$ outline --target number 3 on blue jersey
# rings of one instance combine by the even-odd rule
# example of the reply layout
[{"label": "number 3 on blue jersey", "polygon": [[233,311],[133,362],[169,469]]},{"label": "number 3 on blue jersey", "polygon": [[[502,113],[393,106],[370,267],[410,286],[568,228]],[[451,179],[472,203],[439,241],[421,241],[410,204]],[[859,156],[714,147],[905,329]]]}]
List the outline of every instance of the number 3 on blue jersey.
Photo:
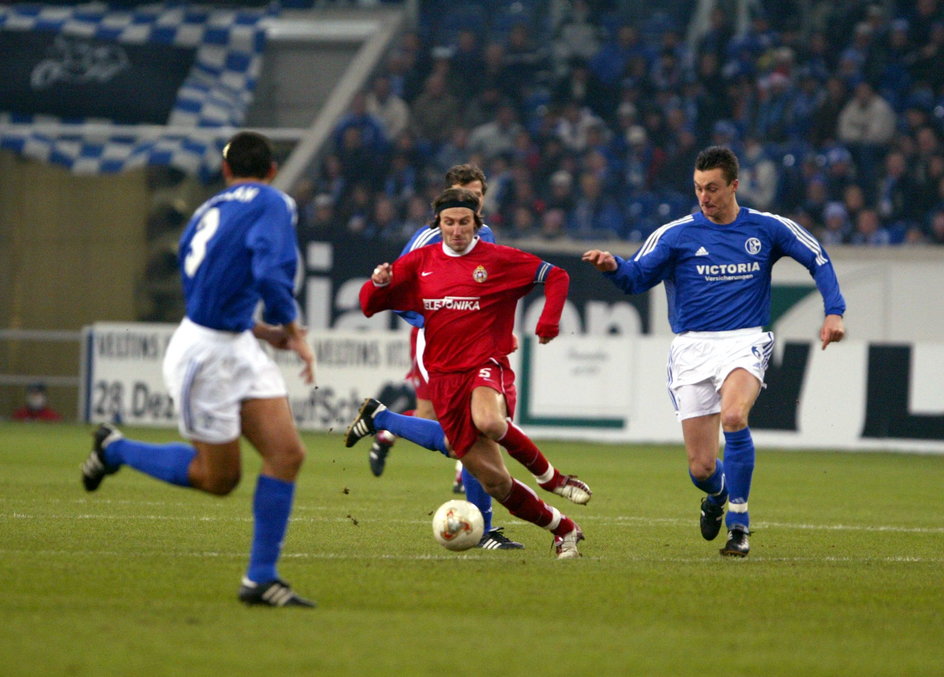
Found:
[{"label": "number 3 on blue jersey", "polygon": [[187,276],[192,278],[203,261],[206,254],[207,243],[213,236],[217,230],[220,220],[219,208],[211,208],[206,212],[197,225],[184,261],[184,271]]}]

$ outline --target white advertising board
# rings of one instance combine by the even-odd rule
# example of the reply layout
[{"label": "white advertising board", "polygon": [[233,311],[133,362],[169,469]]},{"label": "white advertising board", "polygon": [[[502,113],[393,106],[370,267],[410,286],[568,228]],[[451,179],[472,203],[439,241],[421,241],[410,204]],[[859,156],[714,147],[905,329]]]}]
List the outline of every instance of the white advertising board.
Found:
[{"label": "white advertising board", "polygon": [[[785,340],[778,346],[767,372],[768,389],[762,393],[752,414],[751,425],[757,445],[790,448],[865,450],[881,449],[944,453],[944,352],[943,343],[893,344],[848,340],[822,351],[817,343]],[[511,356],[519,392],[516,420],[534,437],[582,440],[681,444],[681,432],[665,390],[665,366],[670,336],[562,336],[546,346],[522,337],[521,349]],[[303,384],[298,376],[300,365],[293,353],[273,352],[285,375],[294,414],[301,429],[343,431],[365,397],[376,396],[388,385],[400,386],[409,367],[409,332],[340,330],[322,330],[310,337],[318,362],[316,387]],[[83,411],[86,422],[112,420],[135,425],[176,426],[176,417],[161,376],[161,359],[174,325],[101,323],[86,329]]]},{"label": "white advertising board", "polygon": [[[330,330],[310,337],[317,361],[315,386],[305,385],[299,377],[301,366],[293,353],[269,350],[283,371],[296,420],[301,428],[325,430],[347,425],[356,413],[363,398],[376,395],[386,383],[400,384],[409,368],[409,333],[341,331]],[[132,425],[157,426],[176,426],[176,416],[172,402],[165,389],[161,369],[164,350],[176,326],[172,324],[98,323],[85,329],[85,356],[81,405],[84,420],[89,422],[116,421]]]}]

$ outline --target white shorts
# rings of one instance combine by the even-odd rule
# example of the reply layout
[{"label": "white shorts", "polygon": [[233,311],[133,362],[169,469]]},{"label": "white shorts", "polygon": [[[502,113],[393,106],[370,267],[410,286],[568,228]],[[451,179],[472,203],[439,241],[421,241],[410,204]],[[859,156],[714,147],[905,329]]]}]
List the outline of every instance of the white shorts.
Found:
[{"label": "white shorts", "polygon": [[764,332],[758,327],[754,328],[717,332],[689,332],[676,336],[670,347],[667,371],[667,386],[677,417],[681,420],[717,413],[721,410],[720,389],[728,375],[735,369],[741,368],[752,374],[763,386],[765,373],[774,344],[773,332]]},{"label": "white shorts", "polygon": [[287,389],[281,372],[250,331],[238,333],[219,331],[203,327],[185,318],[173,334],[164,357],[163,374],[168,391],[178,410],[180,434],[186,439],[217,444],[236,440],[241,434],[240,408],[243,400],[287,397]]}]

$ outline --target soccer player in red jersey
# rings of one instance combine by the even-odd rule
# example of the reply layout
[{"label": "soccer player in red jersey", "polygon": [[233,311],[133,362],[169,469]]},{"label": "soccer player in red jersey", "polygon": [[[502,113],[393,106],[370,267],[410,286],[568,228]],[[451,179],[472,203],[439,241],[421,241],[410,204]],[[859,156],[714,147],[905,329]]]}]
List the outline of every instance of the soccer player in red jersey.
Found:
[{"label": "soccer player in red jersey", "polygon": [[578,557],[577,543],[585,537],[579,526],[510,475],[494,440],[530,471],[542,488],[584,505],[592,496],[587,484],[554,468],[524,432],[511,421],[517,401],[513,374],[507,356],[515,349],[513,331],[517,302],[537,284],[544,284],[545,306],[535,331],[542,345],[556,337],[569,283],[567,272],[521,250],[483,242],[476,234],[482,223],[477,195],[467,190],[451,187],[434,200],[435,226],[442,230],[442,245],[421,247],[391,263],[379,264],[360,292],[361,307],[367,316],[387,309],[412,310],[425,316],[426,345],[423,358],[429,375],[430,396],[440,424],[394,414],[377,401],[369,399],[348,431],[348,445],[381,427],[402,436],[399,424],[440,426],[450,451],[511,514],[553,532],[557,557],[563,559]]}]

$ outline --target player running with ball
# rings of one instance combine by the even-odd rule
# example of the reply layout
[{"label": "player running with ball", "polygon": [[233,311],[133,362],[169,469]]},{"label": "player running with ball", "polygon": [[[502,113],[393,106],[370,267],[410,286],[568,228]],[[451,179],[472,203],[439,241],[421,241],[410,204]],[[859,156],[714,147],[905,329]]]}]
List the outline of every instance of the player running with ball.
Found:
[{"label": "player running with ball", "polygon": [[578,525],[509,474],[495,441],[534,475],[540,487],[583,505],[592,497],[587,484],[554,468],[536,446],[511,420],[516,404],[514,377],[507,356],[514,348],[513,328],[517,302],[537,284],[544,284],[545,306],[535,331],[542,344],[555,338],[570,282],[567,273],[526,252],[482,241],[477,234],[482,225],[478,195],[464,189],[451,187],[434,200],[435,222],[442,234],[443,244],[419,248],[392,263],[378,265],[360,291],[360,304],[367,317],[384,310],[410,310],[423,314],[427,342],[423,357],[429,376],[429,391],[439,422],[394,414],[375,400],[367,400],[347,433],[347,446],[378,429],[386,429],[429,448],[449,449],[479,481],[486,491],[513,515],[551,531],[558,559],[578,557],[577,543],[585,537]]}]

